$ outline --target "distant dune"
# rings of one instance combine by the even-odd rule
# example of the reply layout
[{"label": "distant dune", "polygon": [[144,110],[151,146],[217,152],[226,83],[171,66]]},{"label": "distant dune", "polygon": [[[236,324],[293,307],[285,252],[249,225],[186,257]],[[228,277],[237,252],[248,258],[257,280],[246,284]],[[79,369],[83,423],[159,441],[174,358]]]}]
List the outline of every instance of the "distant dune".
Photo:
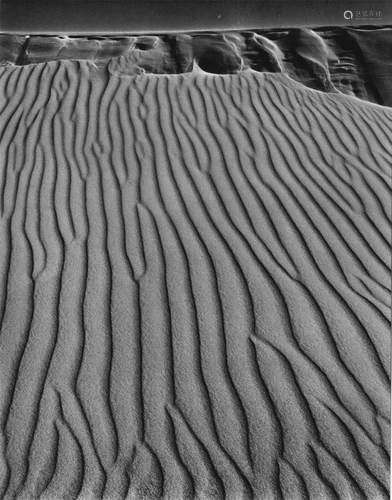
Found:
[{"label": "distant dune", "polygon": [[[0,499],[144,499],[377,500],[389,498],[390,362],[391,165],[392,109],[340,94],[312,90],[280,73],[247,70],[225,75],[208,75],[196,62],[187,74],[132,74],[124,58],[97,63],[85,59],[0,67],[0,412]],[[273,46],[261,41],[273,61]]]},{"label": "distant dune", "polygon": [[70,1],[58,0],[1,0],[0,5],[0,32],[17,34],[96,35],[115,35],[123,33],[136,33],[140,34],[184,32],[241,30],[254,29],[286,29],[294,27],[345,26],[353,27],[362,26],[373,28],[392,25],[392,9],[389,0],[347,0],[343,1],[300,0],[154,0],[154,2],[142,0],[74,0]]}]

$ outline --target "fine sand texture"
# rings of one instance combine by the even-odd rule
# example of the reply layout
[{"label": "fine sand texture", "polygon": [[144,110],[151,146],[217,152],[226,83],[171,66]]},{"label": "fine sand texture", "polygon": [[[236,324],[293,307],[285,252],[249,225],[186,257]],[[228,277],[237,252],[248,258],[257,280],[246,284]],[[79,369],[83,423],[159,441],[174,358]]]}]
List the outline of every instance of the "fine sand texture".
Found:
[{"label": "fine sand texture", "polygon": [[380,500],[389,498],[389,361],[390,312],[392,109],[345,95],[312,90],[282,74],[246,70],[232,75],[209,75],[195,64],[192,72],[178,75],[128,75],[124,64],[114,59],[99,66],[90,61],[57,61],[0,68],[0,430],[0,498],[6,500],[132,499],[199,500]]}]

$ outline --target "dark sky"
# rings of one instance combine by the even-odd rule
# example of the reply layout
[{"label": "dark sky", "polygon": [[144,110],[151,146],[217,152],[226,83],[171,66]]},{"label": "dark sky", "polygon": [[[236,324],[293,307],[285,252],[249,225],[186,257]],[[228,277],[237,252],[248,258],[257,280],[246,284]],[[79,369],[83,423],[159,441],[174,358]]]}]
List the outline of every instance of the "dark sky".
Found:
[{"label": "dark sky", "polygon": [[299,1],[277,0],[270,1],[174,0],[135,1],[129,0],[108,0],[104,1],[78,0],[52,0],[48,1],[0,0],[0,31],[4,33],[39,34],[104,34],[125,33],[129,34],[148,33],[162,33],[176,31],[191,31],[258,28],[263,29],[302,26],[314,27],[318,26],[357,25],[392,25],[392,0],[315,0]]}]

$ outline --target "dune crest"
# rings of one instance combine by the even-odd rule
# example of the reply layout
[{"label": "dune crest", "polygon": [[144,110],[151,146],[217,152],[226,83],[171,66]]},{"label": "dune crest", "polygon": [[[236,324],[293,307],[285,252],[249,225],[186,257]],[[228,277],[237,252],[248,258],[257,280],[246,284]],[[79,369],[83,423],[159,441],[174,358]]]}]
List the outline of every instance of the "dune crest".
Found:
[{"label": "dune crest", "polygon": [[91,60],[98,66],[106,66],[110,58],[113,70],[123,74],[179,74],[191,72],[196,65],[204,72],[215,74],[236,74],[241,71],[250,69],[259,72],[280,73],[311,88],[329,93],[342,93],[364,100],[392,107],[392,89],[390,76],[392,65],[392,29],[387,27],[376,29],[325,28],[309,29],[270,30],[185,33],[174,33],[166,35],[132,36],[125,35],[111,36],[43,36],[0,35],[0,65],[25,65],[56,60]]}]

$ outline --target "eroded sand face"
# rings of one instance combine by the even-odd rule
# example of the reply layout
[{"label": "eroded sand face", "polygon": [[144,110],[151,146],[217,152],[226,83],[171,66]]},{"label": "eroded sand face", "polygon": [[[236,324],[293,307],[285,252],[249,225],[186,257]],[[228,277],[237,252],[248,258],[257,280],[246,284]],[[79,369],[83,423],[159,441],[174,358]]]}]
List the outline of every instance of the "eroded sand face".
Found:
[{"label": "eroded sand face", "polygon": [[0,264],[0,406],[1,410],[0,497],[7,499],[122,499],[329,499],[388,499],[391,156],[392,110],[350,97],[313,91],[281,75],[244,71],[235,75],[208,75],[200,70],[184,75],[130,75],[113,71],[114,62],[98,67],[90,61],[55,61],[51,63],[1,67]]},{"label": "eroded sand face", "polygon": [[130,75],[149,74],[177,74],[193,72],[195,64],[206,72],[216,74],[236,74],[241,71],[251,69],[257,72],[281,73],[310,88],[329,93],[341,93],[379,104],[392,106],[392,85],[390,76],[392,72],[392,28],[385,27],[378,29],[330,28],[244,31],[137,36],[36,36],[0,35],[0,65],[24,65],[55,60],[89,60],[100,66],[105,66],[111,58],[113,70]]}]

